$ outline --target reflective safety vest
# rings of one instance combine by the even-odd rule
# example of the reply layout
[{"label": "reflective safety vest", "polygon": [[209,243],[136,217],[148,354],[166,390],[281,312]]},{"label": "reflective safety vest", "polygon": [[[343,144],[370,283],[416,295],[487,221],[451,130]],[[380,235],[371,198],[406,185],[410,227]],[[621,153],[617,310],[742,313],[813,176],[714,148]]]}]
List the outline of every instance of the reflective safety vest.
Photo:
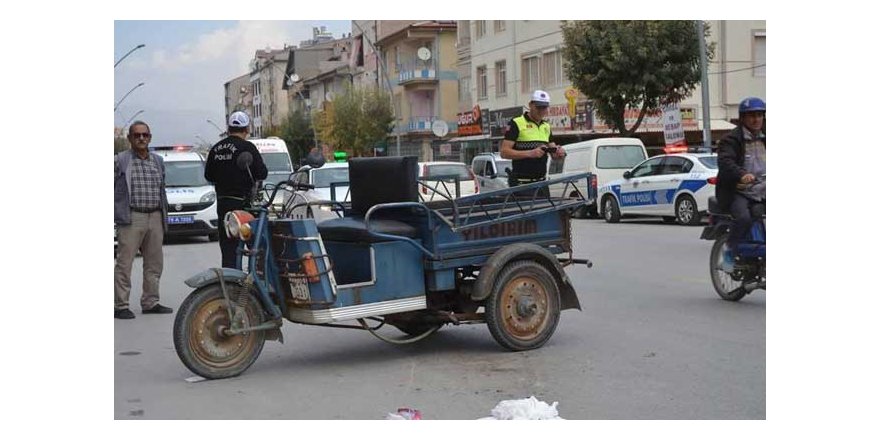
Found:
[{"label": "reflective safety vest", "polygon": [[[545,120],[539,124],[526,118],[524,114],[511,120],[516,124],[519,133],[514,145],[514,150],[523,151],[541,147],[549,143],[551,131],[549,123]],[[531,159],[517,159],[512,161],[512,165],[514,177],[526,179],[537,179],[544,178],[546,174],[547,160],[547,155],[541,158]]]}]

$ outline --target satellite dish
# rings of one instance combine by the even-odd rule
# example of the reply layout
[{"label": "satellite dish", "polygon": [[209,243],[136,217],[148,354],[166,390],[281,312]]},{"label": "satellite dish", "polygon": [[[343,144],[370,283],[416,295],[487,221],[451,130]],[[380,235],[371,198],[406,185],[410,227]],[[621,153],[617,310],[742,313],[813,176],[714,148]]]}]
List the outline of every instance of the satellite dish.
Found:
[{"label": "satellite dish", "polygon": [[441,137],[445,136],[449,132],[449,128],[447,123],[443,120],[437,120],[432,123],[432,131],[436,136]]},{"label": "satellite dish", "polygon": [[331,101],[335,98],[335,94],[331,91],[329,91],[325,93],[325,100],[327,101]]},{"label": "satellite dish", "polygon": [[291,75],[290,75],[289,79],[293,82],[298,82],[300,79],[299,75],[295,73]]},{"label": "satellite dish", "polygon": [[418,58],[424,61],[430,60],[431,56],[431,52],[428,48],[424,47],[418,49],[417,54]]}]

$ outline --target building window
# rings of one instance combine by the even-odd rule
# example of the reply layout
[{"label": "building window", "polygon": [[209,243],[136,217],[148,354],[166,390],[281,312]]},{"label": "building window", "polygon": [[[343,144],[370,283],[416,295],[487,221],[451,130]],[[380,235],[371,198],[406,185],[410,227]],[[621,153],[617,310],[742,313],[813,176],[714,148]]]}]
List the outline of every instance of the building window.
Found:
[{"label": "building window", "polygon": [[522,60],[522,92],[527,93],[540,87],[540,68],[539,63],[540,59],[536,56],[531,56]]},{"label": "building window", "polygon": [[477,73],[477,91],[478,99],[487,99],[487,77],[486,66],[479,66],[476,71]]},{"label": "building window", "polygon": [[497,33],[503,32],[506,28],[506,21],[502,20],[495,20],[494,23],[494,32]]},{"label": "building window", "polygon": [[548,88],[560,85],[563,83],[563,76],[561,58],[561,54],[558,50],[553,52],[545,53],[542,58],[543,72],[542,70],[543,83],[543,87]]},{"label": "building window", "polygon": [[753,76],[758,77],[766,77],[766,31],[755,31],[753,41],[753,64],[755,67],[753,70]]},{"label": "building window", "polygon": [[476,27],[475,38],[478,39],[483,37],[486,33],[486,20],[477,20],[479,21],[475,21]]},{"label": "building window", "polygon": [[506,96],[507,92],[506,60],[502,60],[495,63],[495,83],[496,97]]},{"label": "building window", "polygon": [[459,101],[465,102],[470,101],[470,83],[471,77],[462,77],[459,81]]}]

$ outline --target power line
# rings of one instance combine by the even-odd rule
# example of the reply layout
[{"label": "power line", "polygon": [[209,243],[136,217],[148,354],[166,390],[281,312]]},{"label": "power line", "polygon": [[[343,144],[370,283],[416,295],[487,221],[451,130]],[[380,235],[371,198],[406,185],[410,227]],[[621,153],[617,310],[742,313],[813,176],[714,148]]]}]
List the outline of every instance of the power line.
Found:
[{"label": "power line", "polygon": [[753,66],[740,69],[729,70],[725,71],[717,72],[710,72],[707,74],[717,74],[730,73],[744,71],[749,70],[753,70],[757,68],[766,66],[766,63],[762,64],[754,65]]}]

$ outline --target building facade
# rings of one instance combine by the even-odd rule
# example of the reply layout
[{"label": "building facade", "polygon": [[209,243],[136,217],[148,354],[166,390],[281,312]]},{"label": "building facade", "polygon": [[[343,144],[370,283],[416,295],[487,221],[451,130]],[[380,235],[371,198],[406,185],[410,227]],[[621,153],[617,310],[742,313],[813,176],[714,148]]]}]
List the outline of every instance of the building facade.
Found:
[{"label": "building facade", "polygon": [[394,140],[389,142],[387,155],[416,155],[422,160],[434,160],[432,145],[437,138],[432,129],[436,123],[438,127],[445,127],[445,131],[453,133],[457,130],[458,88],[457,54],[455,49],[457,24],[451,21],[424,21],[420,22],[379,22],[377,26],[377,45],[379,53],[379,74],[384,77],[379,86],[390,90],[393,106],[397,119],[393,134]]},{"label": "building facade", "polygon": [[[532,90],[541,89],[551,94],[551,105],[548,117],[555,135],[563,144],[591,138],[613,135],[607,124],[596,117],[586,97],[573,88],[564,71],[563,40],[560,21],[528,20],[516,21],[494,20],[458,21],[458,61],[460,78],[459,111],[478,107],[484,120],[482,130],[470,130],[470,135],[452,139],[446,151],[458,152],[458,157],[467,163],[477,151],[497,151],[505,128],[510,119],[522,113]],[[739,101],[746,96],[766,96],[766,27],[764,21],[710,21],[711,35],[707,43],[716,42],[716,57],[708,66],[712,139],[717,139],[733,127],[730,121],[735,118]],[[702,107],[701,90],[698,86],[691,96],[681,103],[682,121],[686,131],[688,144],[702,143]],[[637,133],[654,152],[663,146],[662,120],[658,114],[644,119]]]}]

